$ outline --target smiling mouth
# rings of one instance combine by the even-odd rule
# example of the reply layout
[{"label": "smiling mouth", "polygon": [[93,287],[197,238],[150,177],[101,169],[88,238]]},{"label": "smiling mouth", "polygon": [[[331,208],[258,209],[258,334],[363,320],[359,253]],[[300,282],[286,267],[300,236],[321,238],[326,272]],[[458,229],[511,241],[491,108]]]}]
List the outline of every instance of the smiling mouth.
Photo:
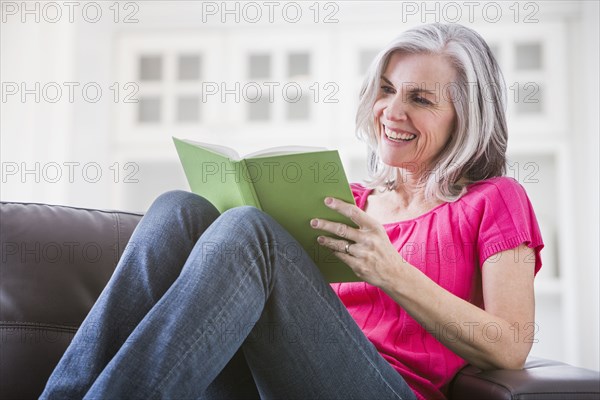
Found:
[{"label": "smiling mouth", "polygon": [[409,142],[413,140],[417,137],[415,134],[402,132],[402,133],[391,131],[387,126],[383,125],[384,129],[384,132],[387,138],[393,141],[400,142]]}]

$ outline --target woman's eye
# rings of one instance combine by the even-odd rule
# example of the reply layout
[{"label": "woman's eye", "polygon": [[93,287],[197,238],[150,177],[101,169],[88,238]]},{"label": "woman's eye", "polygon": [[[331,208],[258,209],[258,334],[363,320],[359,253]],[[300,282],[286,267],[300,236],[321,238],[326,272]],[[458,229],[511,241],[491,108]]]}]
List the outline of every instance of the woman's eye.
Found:
[{"label": "woman's eye", "polygon": [[432,104],[431,101],[430,101],[423,97],[417,96],[413,96],[413,101],[419,104],[424,105],[430,105]]},{"label": "woman's eye", "polygon": [[389,86],[381,86],[381,92],[385,94],[394,94],[395,92],[393,88]]}]

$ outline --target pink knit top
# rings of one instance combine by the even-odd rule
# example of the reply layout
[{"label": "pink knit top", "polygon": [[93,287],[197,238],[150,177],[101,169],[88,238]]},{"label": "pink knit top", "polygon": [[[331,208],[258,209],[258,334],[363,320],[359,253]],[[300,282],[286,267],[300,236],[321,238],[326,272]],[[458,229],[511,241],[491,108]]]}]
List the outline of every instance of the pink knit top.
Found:
[{"label": "pink knit top", "polygon": [[[482,308],[481,267],[487,259],[502,251],[513,249],[524,243],[535,250],[535,273],[541,266],[540,251],[544,246],[533,209],[524,189],[516,180],[506,177],[497,177],[469,185],[467,193],[455,202],[444,203],[416,218],[384,225],[391,242],[408,262],[451,293]],[[420,399],[444,399],[448,384],[457,372],[467,363],[443,345],[423,328],[383,291],[367,283],[335,283],[331,285],[361,329],[382,355],[403,377]],[[351,186],[358,207],[364,209],[368,197],[372,190],[354,182]],[[456,338],[457,332],[468,336],[470,326],[453,325],[436,327],[443,334]],[[498,333],[490,328],[489,335],[494,336]]]}]

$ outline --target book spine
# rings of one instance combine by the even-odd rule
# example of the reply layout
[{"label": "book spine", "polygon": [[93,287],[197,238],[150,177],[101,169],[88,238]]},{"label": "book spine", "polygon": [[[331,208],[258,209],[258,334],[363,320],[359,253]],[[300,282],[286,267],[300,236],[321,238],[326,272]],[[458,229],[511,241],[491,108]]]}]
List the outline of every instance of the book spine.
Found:
[{"label": "book spine", "polygon": [[240,160],[241,174],[241,178],[238,184],[239,191],[242,198],[244,202],[244,204],[248,205],[253,206],[261,210],[262,208],[259,200],[253,183],[250,179],[244,178],[250,176],[246,173],[247,169],[246,160]]}]

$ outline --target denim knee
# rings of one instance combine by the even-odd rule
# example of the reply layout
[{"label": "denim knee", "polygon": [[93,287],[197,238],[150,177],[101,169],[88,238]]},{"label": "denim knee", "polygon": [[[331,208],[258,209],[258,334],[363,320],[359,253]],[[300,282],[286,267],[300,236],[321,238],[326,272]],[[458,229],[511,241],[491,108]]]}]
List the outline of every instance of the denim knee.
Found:
[{"label": "denim knee", "polygon": [[219,219],[229,230],[232,241],[237,242],[245,246],[250,243],[264,242],[272,240],[272,228],[275,222],[268,214],[257,208],[252,206],[239,206],[231,209],[224,212]]},{"label": "denim knee", "polygon": [[300,255],[302,249],[298,242],[271,216],[258,208],[251,206],[240,206],[228,210],[223,213],[220,218],[228,224],[230,228],[235,229],[235,239],[245,247],[254,247],[269,244],[272,249],[278,249],[285,258],[296,260]]},{"label": "denim knee", "polygon": [[146,214],[146,218],[155,221],[159,221],[170,226],[176,226],[181,228],[190,233],[195,237],[202,233],[212,222],[218,218],[220,214],[213,204],[206,199],[196,194],[180,190],[171,190],[160,195],[156,198]]},{"label": "denim knee", "polygon": [[196,207],[201,206],[209,202],[204,198],[196,194],[182,190],[170,190],[159,195],[153,202],[160,205],[165,205],[171,207],[171,208],[176,207],[182,208],[189,207]]},{"label": "denim knee", "polygon": [[152,206],[169,210],[170,212],[177,211],[191,211],[206,210],[219,214],[213,204],[203,197],[194,193],[181,190],[172,190],[163,193],[155,199]]}]

